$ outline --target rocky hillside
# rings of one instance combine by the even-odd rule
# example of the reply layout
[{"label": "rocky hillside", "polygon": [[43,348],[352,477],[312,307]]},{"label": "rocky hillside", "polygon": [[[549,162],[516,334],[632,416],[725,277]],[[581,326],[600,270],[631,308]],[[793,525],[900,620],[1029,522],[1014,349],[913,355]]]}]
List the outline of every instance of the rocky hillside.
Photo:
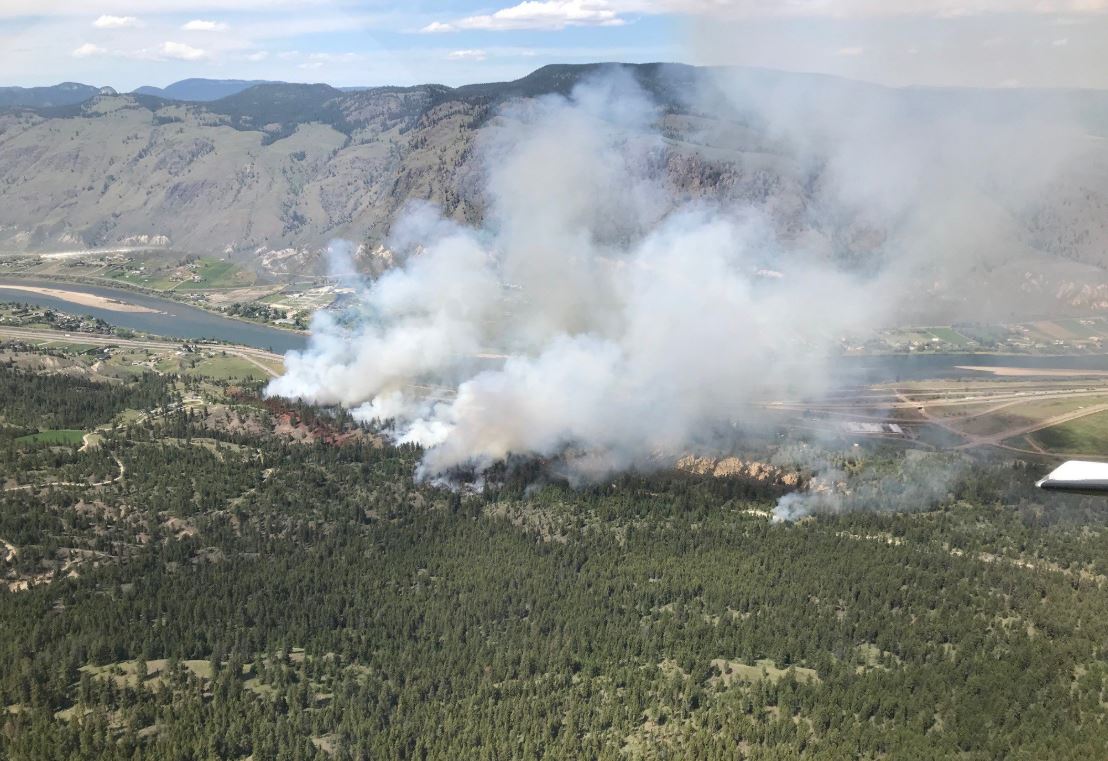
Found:
[{"label": "rocky hillside", "polygon": [[[567,93],[596,66],[549,66],[514,82],[450,88],[436,85],[343,91],[325,85],[261,84],[209,103],[182,102],[143,94],[98,94],[76,105],[0,108],[0,249],[40,251],[155,241],[186,252],[229,252],[272,259],[275,251],[315,251],[337,236],[373,246],[385,239],[402,206],[414,199],[432,202],[457,221],[480,222],[485,211],[481,141],[504,105],[550,93]],[[1034,192],[1007,198],[1011,178],[978,180],[964,206],[973,224],[990,219],[989,241],[1004,246],[991,261],[996,266],[1041,258],[1101,267],[1108,261],[1108,149],[1108,93],[894,90],[829,78],[747,70],[718,71],[653,63],[629,69],[659,104],[658,127],[665,140],[655,160],[670,186],[673,203],[703,198],[764,209],[784,236],[815,236],[830,253],[865,267],[868,257],[888,255],[889,230],[921,207],[912,194],[890,205],[888,187],[867,185],[871,174],[897,161],[857,140],[845,143],[857,154],[824,155],[811,134],[796,135],[798,113],[825,120],[824,132],[838,128],[845,116],[882,113],[878,133],[898,135],[925,115],[987,110],[979,123],[1005,125],[1017,114],[1048,110],[1068,113],[1072,128],[1064,141],[1081,155],[1061,177],[1047,176],[1033,153],[1016,144],[1003,160],[1035,177]],[[888,175],[931,203],[954,203],[923,166]],[[968,157],[1000,155],[1002,147],[976,137],[953,153],[955,168]],[[844,203],[838,191],[846,164],[849,181],[865,191]]]}]

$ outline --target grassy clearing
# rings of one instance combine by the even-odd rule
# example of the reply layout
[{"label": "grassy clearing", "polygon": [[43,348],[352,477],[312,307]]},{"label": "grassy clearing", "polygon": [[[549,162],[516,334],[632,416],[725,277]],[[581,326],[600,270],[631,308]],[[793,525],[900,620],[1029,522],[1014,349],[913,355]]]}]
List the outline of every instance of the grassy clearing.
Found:
[{"label": "grassy clearing", "polygon": [[1005,408],[995,413],[966,420],[951,419],[950,423],[969,434],[976,435],[992,435],[1006,430],[1040,423],[1051,418],[1105,402],[1107,397],[1079,397],[1032,401]]},{"label": "grassy clearing", "polygon": [[1029,324],[1033,331],[1051,341],[1058,340],[1071,340],[1075,338],[1075,335],[1061,325],[1053,321],[1040,321]]},{"label": "grassy clearing", "polygon": [[1108,327],[1103,320],[1096,318],[1092,319],[1064,319],[1054,321],[1059,325],[1072,334],[1080,338],[1103,337],[1108,334]]},{"label": "grassy clearing", "polygon": [[956,346],[964,346],[971,342],[967,338],[949,327],[934,327],[927,329],[931,334],[944,342],[952,344]]},{"label": "grassy clearing", "polygon": [[[81,671],[90,674],[93,678],[112,679],[118,687],[128,686],[133,687],[138,686],[138,660],[132,660],[108,664],[100,666],[88,665],[81,667]],[[169,664],[167,659],[146,660],[147,672],[147,684],[158,684]],[[206,660],[183,660],[181,665],[198,677],[206,679],[212,679],[212,672],[211,663]]]},{"label": "grassy clearing", "polygon": [[146,413],[140,410],[129,408],[119,413],[116,418],[116,422],[121,425],[126,425],[139,422],[146,417]]},{"label": "grassy clearing", "polygon": [[200,375],[218,380],[240,380],[244,379],[261,380],[268,378],[268,374],[263,370],[249,361],[237,356],[229,355],[217,355],[200,362],[190,369],[186,370],[189,374]]},{"label": "grassy clearing", "polygon": [[1108,452],[1108,413],[1102,412],[1035,432],[1032,437],[1037,444],[1045,449],[1061,453],[1073,453],[1094,454],[1100,452]]},{"label": "grassy clearing", "polygon": [[[138,375],[151,369],[164,374],[178,374],[224,381],[263,380],[271,377],[261,367],[239,356],[231,354],[215,353],[210,355],[206,353],[188,354],[174,352],[155,354],[150,365],[151,355],[142,355],[143,361],[128,358],[118,361],[113,356],[111,373],[117,375]],[[274,367],[274,363],[264,363],[280,373],[281,366]]]},{"label": "grassy clearing", "polygon": [[28,444],[72,445],[81,443],[85,431],[73,429],[54,429],[41,431],[37,433],[19,437],[15,439],[16,443]]},{"label": "grassy clearing", "polygon": [[733,682],[748,683],[754,683],[765,680],[775,683],[791,673],[798,682],[819,682],[820,678],[814,669],[801,667],[791,667],[787,669],[779,669],[771,659],[763,659],[756,661],[754,665],[746,664],[740,661],[729,661],[725,659],[715,659],[710,663],[720,671],[720,676],[713,678],[727,685]]},{"label": "grassy clearing", "polygon": [[144,269],[134,269],[126,267],[112,268],[105,271],[103,276],[109,279],[129,284],[157,290],[168,290],[178,284],[168,274]]},{"label": "grassy clearing", "polygon": [[190,440],[172,437],[163,437],[157,440],[165,443],[180,446],[184,446],[189,445],[203,447],[214,453],[219,453],[225,451],[237,452],[250,451],[257,451],[244,445],[228,442],[224,442],[209,438],[194,438]]},{"label": "grassy clearing", "polygon": [[203,258],[196,263],[194,274],[194,279],[184,282],[182,287],[219,288],[239,287],[253,283],[254,279],[250,274],[240,269],[231,261],[211,258]]},{"label": "grassy clearing", "polygon": [[891,665],[899,665],[903,662],[898,656],[890,652],[882,650],[872,643],[864,643],[856,648],[858,663],[855,667],[857,673],[863,673],[870,670],[889,670]]},{"label": "grassy clearing", "polygon": [[101,374],[124,379],[140,376],[143,372],[149,372],[151,368],[149,364],[152,354],[146,350],[115,351],[110,358],[100,363],[98,370]]},{"label": "grassy clearing", "polygon": [[230,288],[254,284],[255,278],[253,274],[240,269],[231,261],[214,258],[203,258],[187,266],[178,262],[155,259],[133,260],[126,265],[110,267],[101,272],[101,276],[121,282],[157,290],[186,290],[192,288]]},{"label": "grassy clearing", "polygon": [[886,342],[893,346],[908,344],[927,345],[931,343],[934,336],[929,332],[906,329],[890,330],[885,336]]},{"label": "grassy clearing", "polygon": [[94,351],[98,351],[102,348],[98,345],[64,340],[53,340],[40,343],[39,345],[45,347],[75,353],[85,353]]},{"label": "grassy clearing", "polygon": [[274,698],[277,696],[277,689],[273,686],[268,684],[262,683],[260,679],[256,677],[252,677],[243,682],[243,688],[265,697]]}]

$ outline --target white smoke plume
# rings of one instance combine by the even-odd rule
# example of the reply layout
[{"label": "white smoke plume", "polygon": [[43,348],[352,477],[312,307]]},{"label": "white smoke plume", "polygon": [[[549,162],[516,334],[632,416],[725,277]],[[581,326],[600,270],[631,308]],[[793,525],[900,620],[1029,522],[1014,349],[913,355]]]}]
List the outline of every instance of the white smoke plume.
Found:
[{"label": "white smoke plume", "polygon": [[[968,467],[967,461],[954,455],[908,450],[903,457],[846,467],[842,457],[838,463],[820,456],[815,475],[804,490],[792,492],[780,497],[773,511],[773,522],[792,522],[808,516],[834,514],[851,511],[905,512],[927,510],[952,499],[952,492],[959,478],[964,475]],[[811,468],[813,461],[797,462]]]},{"label": "white smoke plume", "polygon": [[[394,420],[397,438],[426,446],[423,474],[434,475],[460,465],[483,467],[513,454],[565,456],[583,477],[645,461],[658,452],[677,453],[713,423],[749,420],[756,400],[817,394],[824,386],[840,337],[886,321],[906,282],[887,274],[846,272],[828,259],[824,240],[782,235],[770,211],[745,205],[677,202],[667,179],[658,108],[629,75],[617,69],[577,87],[569,97],[553,96],[522,102],[500,116],[485,143],[490,208],[484,229],[469,229],[445,220],[426,207],[413,209],[397,233],[397,251],[420,247],[374,281],[360,284],[357,317],[341,321],[323,311],[316,316],[308,349],[286,356],[286,374],[269,385],[267,393],[348,406],[363,420]],[[881,195],[887,188],[873,167],[850,187]]]}]

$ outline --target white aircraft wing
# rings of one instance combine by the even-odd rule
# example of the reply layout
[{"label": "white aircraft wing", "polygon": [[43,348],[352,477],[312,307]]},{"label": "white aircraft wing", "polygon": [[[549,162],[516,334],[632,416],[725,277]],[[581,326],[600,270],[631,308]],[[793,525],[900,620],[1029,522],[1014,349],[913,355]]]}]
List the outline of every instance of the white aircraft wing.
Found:
[{"label": "white aircraft wing", "polygon": [[1083,494],[1108,495],[1108,463],[1081,461],[1067,461],[1058,467],[1047,476],[1036,483],[1038,487],[1046,490],[1059,491]]}]

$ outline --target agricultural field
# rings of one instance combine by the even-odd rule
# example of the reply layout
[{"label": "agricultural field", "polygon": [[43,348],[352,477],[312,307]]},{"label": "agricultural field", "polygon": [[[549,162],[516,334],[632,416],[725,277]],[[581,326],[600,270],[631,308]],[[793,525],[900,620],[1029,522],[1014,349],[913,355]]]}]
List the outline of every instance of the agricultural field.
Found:
[{"label": "agricultural field", "polygon": [[949,420],[952,425],[966,434],[978,436],[991,436],[1010,429],[1039,424],[1045,424],[1052,418],[1108,403],[1108,391],[1104,395],[1031,401],[996,408],[990,413],[989,408],[981,409],[971,417]]},{"label": "agricultural field", "polygon": [[81,444],[85,431],[73,429],[55,429],[53,430],[44,430],[39,432],[18,437],[14,441],[18,444],[39,444],[62,445],[72,445]]},{"label": "agricultural field", "polygon": [[986,324],[968,323],[949,326],[923,326],[908,328],[891,328],[878,332],[877,339],[888,350],[902,352],[951,352],[1072,353],[1095,352],[1100,350],[1104,341],[1108,336],[1108,323],[1101,317],[1084,318],[1063,318],[1011,324]]},{"label": "agricultural field", "polygon": [[1043,429],[1030,435],[1036,444],[1046,450],[1061,453],[1069,453],[1108,458],[1108,412],[1102,412],[1087,417]]},{"label": "agricultural field", "polygon": [[933,337],[938,339],[945,344],[960,348],[970,346],[973,342],[965,336],[949,327],[932,327],[927,330]]}]

